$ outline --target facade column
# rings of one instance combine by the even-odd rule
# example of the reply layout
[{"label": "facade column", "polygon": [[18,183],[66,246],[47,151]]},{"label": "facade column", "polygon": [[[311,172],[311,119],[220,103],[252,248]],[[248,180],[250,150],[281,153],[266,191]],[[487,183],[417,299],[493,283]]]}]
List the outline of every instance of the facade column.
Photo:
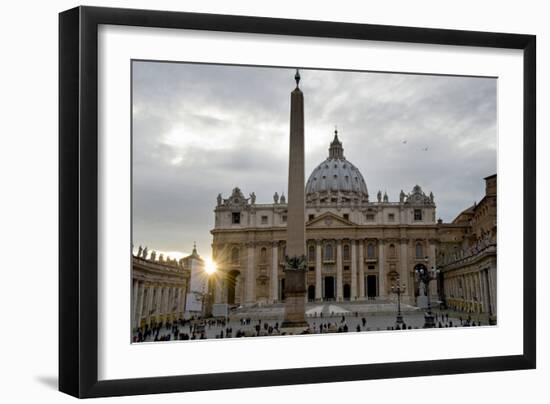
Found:
[{"label": "facade column", "polygon": [[378,243],[379,251],[378,257],[379,267],[379,297],[383,298],[387,298],[386,283],[385,261],[384,250],[384,241],[380,239]]},{"label": "facade column", "polygon": [[254,243],[247,243],[246,248],[247,246],[247,272],[246,276],[245,299],[245,303],[249,304],[253,304],[255,301],[255,288],[254,265]]},{"label": "facade column", "polygon": [[365,243],[364,239],[360,239],[362,240],[359,240],[359,296],[361,299],[365,298],[365,283],[364,260],[364,255]]},{"label": "facade column", "polygon": [[408,239],[402,237],[400,240],[400,281],[401,285],[405,284],[405,291],[404,295],[406,301],[410,295],[411,297],[411,292],[413,292],[409,286],[408,255]]},{"label": "facade column", "polygon": [[270,301],[273,303],[277,302],[278,298],[278,286],[279,282],[278,273],[278,242],[274,241],[272,244],[272,257],[271,276],[271,280]]},{"label": "facade column", "polygon": [[351,239],[351,289],[350,298],[352,301],[357,299],[357,253],[356,240]]},{"label": "facade column", "polygon": [[316,242],[316,250],[315,273],[315,297],[316,301],[322,301],[322,240],[318,239]]},{"label": "facade column", "polygon": [[[427,270],[436,269],[436,246],[434,240],[429,240],[429,249],[428,262],[429,268]],[[439,298],[437,291],[437,280],[434,280],[429,283],[429,291],[432,302]]]},{"label": "facade column", "polygon": [[342,264],[342,241],[337,239],[336,247],[337,245],[336,252],[336,260],[337,290],[337,301],[343,301],[343,287]]},{"label": "facade column", "polygon": [[213,280],[214,294],[214,300],[215,304],[218,304],[223,303],[223,291],[225,284],[224,279],[219,278],[214,276]]}]

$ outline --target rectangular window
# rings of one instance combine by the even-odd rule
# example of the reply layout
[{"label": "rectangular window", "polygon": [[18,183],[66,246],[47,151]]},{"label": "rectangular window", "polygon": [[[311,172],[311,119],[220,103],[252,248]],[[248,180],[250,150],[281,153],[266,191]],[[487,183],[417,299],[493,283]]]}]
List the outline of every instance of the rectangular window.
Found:
[{"label": "rectangular window", "polygon": [[287,222],[287,217],[286,215],[282,215],[281,219],[282,217],[282,222],[285,223]]},{"label": "rectangular window", "polygon": [[268,216],[261,216],[261,224],[268,224]]},{"label": "rectangular window", "polygon": [[395,220],[395,214],[391,213],[389,214],[388,215],[388,221],[390,222],[394,222]]},{"label": "rectangular window", "polygon": [[349,221],[349,214],[343,214],[343,217],[344,219]]},{"label": "rectangular window", "polygon": [[368,270],[375,270],[375,266],[373,265],[369,265],[368,268]]},{"label": "rectangular window", "polygon": [[346,265],[343,267],[344,271],[347,271],[351,268],[347,265]]},{"label": "rectangular window", "polygon": [[240,224],[240,219],[241,215],[240,212],[233,212],[232,215],[232,223],[235,224]]},{"label": "rectangular window", "polygon": [[415,209],[414,212],[414,220],[417,221],[421,221],[422,219],[422,210],[420,209]]},{"label": "rectangular window", "polygon": [[315,215],[313,214],[309,214],[308,217],[308,221],[310,221],[314,219],[315,217]]},{"label": "rectangular window", "polygon": [[314,266],[310,266],[309,269],[309,271],[315,271],[315,267]]},{"label": "rectangular window", "polygon": [[374,221],[375,217],[375,215],[373,214],[366,214],[366,220],[370,222]]}]

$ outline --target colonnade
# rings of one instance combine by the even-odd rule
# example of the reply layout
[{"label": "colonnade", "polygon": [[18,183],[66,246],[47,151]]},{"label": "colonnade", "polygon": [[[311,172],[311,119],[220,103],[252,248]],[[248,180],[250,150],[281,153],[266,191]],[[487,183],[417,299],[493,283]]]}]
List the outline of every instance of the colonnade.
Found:
[{"label": "colonnade", "polygon": [[496,266],[491,265],[480,269],[457,271],[457,273],[445,274],[444,283],[444,288],[447,304],[452,309],[469,313],[485,313],[496,314]]},{"label": "colonnade", "polygon": [[185,311],[185,297],[186,291],[184,285],[175,286],[170,284],[154,283],[134,279],[132,290],[133,295],[132,304],[132,327],[136,328],[140,326],[182,319]]}]

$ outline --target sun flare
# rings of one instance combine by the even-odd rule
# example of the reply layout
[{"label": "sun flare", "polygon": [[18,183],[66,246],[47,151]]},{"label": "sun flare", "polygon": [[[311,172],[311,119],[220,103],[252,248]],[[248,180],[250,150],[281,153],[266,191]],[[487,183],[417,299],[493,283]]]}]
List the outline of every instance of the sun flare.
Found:
[{"label": "sun flare", "polygon": [[217,267],[215,262],[213,260],[207,259],[205,262],[205,268],[204,266],[205,271],[208,275],[212,275],[213,274],[217,271]]}]

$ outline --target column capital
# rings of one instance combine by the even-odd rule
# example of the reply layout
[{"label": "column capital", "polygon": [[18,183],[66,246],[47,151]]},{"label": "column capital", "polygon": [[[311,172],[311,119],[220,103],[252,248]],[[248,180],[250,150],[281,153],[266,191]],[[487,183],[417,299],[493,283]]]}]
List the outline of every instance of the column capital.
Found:
[{"label": "column capital", "polygon": [[317,238],[315,239],[315,243],[317,246],[321,246],[323,241],[323,239],[321,238]]},{"label": "column capital", "polygon": [[254,247],[256,246],[256,242],[252,241],[248,241],[244,243],[245,247],[250,248],[250,247]]},{"label": "column capital", "polygon": [[409,240],[410,242],[409,238],[403,237],[399,239],[399,242],[402,244],[409,244]]},{"label": "column capital", "polygon": [[277,240],[275,240],[271,242],[272,247],[274,247],[274,248],[279,246],[279,241]]}]

